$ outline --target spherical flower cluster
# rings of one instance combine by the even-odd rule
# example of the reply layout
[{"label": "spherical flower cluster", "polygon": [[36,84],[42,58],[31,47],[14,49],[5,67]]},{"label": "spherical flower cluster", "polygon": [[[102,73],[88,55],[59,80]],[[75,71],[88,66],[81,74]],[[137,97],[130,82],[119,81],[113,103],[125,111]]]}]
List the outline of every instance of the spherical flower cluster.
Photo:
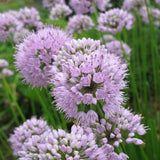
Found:
[{"label": "spherical flower cluster", "polygon": [[148,8],[148,11],[146,6],[142,7],[140,10],[140,14],[142,17],[142,21],[146,22],[144,23],[149,23],[149,18],[148,13],[150,16],[151,20],[156,26],[160,26],[160,10],[155,8]]},{"label": "spherical flower cluster", "polygon": [[12,149],[15,156],[20,156],[19,153],[19,151],[23,150],[23,147],[24,143],[28,142],[29,138],[30,138],[34,135],[35,136],[42,135],[44,132],[49,131],[50,131],[50,129],[47,125],[46,121],[42,119],[39,119],[39,121],[36,117],[32,117],[31,119],[26,121],[26,122],[22,123],[24,124],[20,126],[16,128],[15,128],[14,132],[15,133],[10,136],[9,140],[12,144]]},{"label": "spherical flower cluster", "polygon": [[71,7],[73,8],[76,13],[77,14],[81,14],[90,13],[88,12],[93,13],[95,11],[94,4],[99,10],[103,11],[107,10],[105,9],[112,6],[110,2],[110,0],[71,0],[70,3]]},{"label": "spherical flower cluster", "polygon": [[97,29],[100,31],[105,32],[107,32],[115,34],[118,32],[122,31],[123,27],[124,27],[128,30],[130,30],[132,28],[134,20],[134,18],[132,14],[127,12],[127,11],[122,10],[122,9],[115,8],[110,10],[105,12],[106,13],[101,13],[98,19],[98,21],[99,25]]},{"label": "spherical flower cluster", "polygon": [[23,43],[17,45],[17,53],[15,56],[17,69],[21,72],[22,76],[27,84],[32,84],[34,88],[35,87],[42,87],[42,86],[46,87],[48,83],[48,78],[47,74],[49,67],[49,65],[55,60],[51,57],[54,55],[57,55],[59,49],[64,43],[70,39],[65,32],[62,31],[58,29],[50,27],[48,27],[38,31],[37,33],[33,33],[24,39]]},{"label": "spherical flower cluster", "polygon": [[127,109],[126,109],[122,107],[118,110],[120,111],[116,111],[111,108],[107,108],[105,111],[105,118],[101,119],[95,123],[94,122],[91,126],[91,128],[96,137],[97,141],[100,141],[102,145],[107,143],[115,147],[119,147],[119,144],[124,141],[127,143],[133,143],[137,145],[141,145],[145,143],[143,141],[139,139],[134,137],[136,133],[137,134],[142,135],[146,134],[146,129],[142,123],[141,125],[141,121],[142,117],[139,115],[135,115]]},{"label": "spherical flower cluster", "polygon": [[77,15],[73,16],[72,18],[70,18],[66,29],[69,34],[80,33],[83,31],[88,31],[86,30],[93,29],[91,28],[95,25],[94,24],[92,20],[89,16],[85,15]]},{"label": "spherical flower cluster", "polygon": [[9,64],[8,63],[5,59],[0,59],[0,69],[3,68],[8,67]]},{"label": "spherical flower cluster", "polygon": [[131,57],[130,56],[131,48],[126,44],[120,41],[116,40],[109,42],[106,43],[106,46],[109,52],[115,54],[120,57],[122,58],[126,57],[124,56],[126,53],[127,58]]},{"label": "spherical flower cluster", "polygon": [[67,5],[63,4],[58,4],[53,7],[52,8],[50,12],[50,19],[53,20],[57,20],[61,18],[63,18],[71,14],[72,12],[72,11]]},{"label": "spherical flower cluster", "polygon": [[90,128],[87,134],[86,134],[84,129],[83,128],[79,126],[73,125],[71,129],[71,133],[67,133],[67,132],[61,129],[56,130],[49,127],[43,119],[38,120],[35,118],[30,119],[32,120],[27,120],[24,124],[19,127],[15,129],[14,134],[13,133],[9,139],[9,140],[12,144],[12,148],[14,152],[14,155],[19,157],[19,160],[24,160],[28,159],[32,160],[37,159],[42,160],[51,159],[55,159],[64,160],[62,159],[71,160],[77,160],[82,159],[95,160],[95,159],[99,160],[103,159],[104,160],[111,160],[115,159],[120,160],[125,160],[129,157],[123,153],[123,152],[118,155],[118,154],[114,152],[114,147],[111,145],[106,143],[101,146],[97,145],[95,139],[95,137]]},{"label": "spherical flower cluster", "polygon": [[57,4],[65,4],[64,0],[43,0],[42,3],[44,8],[46,8],[50,9],[56,5]]},{"label": "spherical flower cluster", "polygon": [[146,5],[145,1],[148,3],[148,0],[128,0],[124,0],[123,4],[122,9],[129,11],[129,12],[133,10],[138,11],[140,10],[140,8]]},{"label": "spherical flower cluster", "polygon": [[[96,105],[98,102],[98,100],[102,100],[107,104],[111,102],[116,103],[117,107],[121,104],[123,100],[122,96],[122,92],[121,90],[125,88],[126,82],[123,80],[126,75],[126,64],[122,64],[119,58],[112,54],[109,54],[105,48],[105,47],[100,45],[100,41],[96,41],[91,39],[87,39],[83,38],[82,40],[73,40],[70,42],[65,44],[61,49],[59,56],[55,57],[55,62],[51,68],[52,77],[51,80],[51,84],[53,83],[55,87],[51,93],[54,97],[55,96],[57,108],[62,110],[66,113],[68,117],[73,117],[78,120],[82,119],[79,117],[85,117],[84,114],[88,117],[88,121],[94,117],[94,119],[96,114],[94,111],[87,113],[90,110],[92,110],[92,104]],[[82,115],[81,111],[86,112]],[[81,106],[82,102],[84,105],[84,107]]]},{"label": "spherical flower cluster", "polygon": [[23,9],[21,8],[18,13],[17,18],[17,19],[23,23],[23,27],[28,29],[32,29],[37,30],[35,29],[40,28],[44,25],[43,24],[40,20],[39,12],[34,8],[33,7],[31,8],[26,7]]},{"label": "spherical flower cluster", "polygon": [[14,16],[9,13],[0,13],[0,41],[4,41],[8,40],[9,37],[11,33],[15,33],[13,32],[18,31],[22,28],[22,23],[17,20]]},{"label": "spherical flower cluster", "polygon": [[24,37],[26,37],[26,36],[30,34],[28,33],[30,33],[28,29],[23,28],[23,30],[22,28],[19,32],[15,32],[13,38],[14,43],[18,44],[23,41]]},{"label": "spherical flower cluster", "polygon": [[8,67],[9,64],[8,63],[5,59],[0,59],[0,79],[2,79],[2,74],[4,78],[5,77],[8,77],[13,75],[13,71],[10,70],[5,67]]}]

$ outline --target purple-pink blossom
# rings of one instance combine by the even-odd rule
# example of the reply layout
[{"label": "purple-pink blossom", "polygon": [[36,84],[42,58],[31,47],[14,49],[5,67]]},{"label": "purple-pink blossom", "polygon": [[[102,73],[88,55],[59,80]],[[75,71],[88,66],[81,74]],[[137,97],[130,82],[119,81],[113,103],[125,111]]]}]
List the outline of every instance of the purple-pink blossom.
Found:
[{"label": "purple-pink blossom", "polygon": [[42,86],[46,87],[48,83],[48,78],[47,74],[48,72],[49,66],[54,60],[52,56],[58,54],[58,51],[60,47],[62,47],[63,44],[70,39],[66,33],[57,28],[47,27],[45,28],[40,30],[36,33],[33,33],[27,36],[21,44],[17,45],[17,53],[15,56],[16,62],[15,62],[17,70],[21,73],[24,80],[27,84],[31,84],[34,87],[42,87]]},{"label": "purple-pink blossom", "polygon": [[66,29],[69,34],[80,33],[83,31],[86,31],[92,29],[92,28],[94,25],[94,24],[91,18],[87,15],[76,15],[70,18],[69,19],[68,25],[67,25]]},{"label": "purple-pink blossom", "polygon": [[110,10],[105,12],[106,13],[101,13],[99,17],[98,18],[98,22],[99,24],[97,28],[98,31],[107,32],[115,34],[118,32],[123,31],[121,30],[125,27],[128,30],[132,29],[134,21],[134,18],[132,14],[127,12],[127,11],[121,9],[115,8]]}]

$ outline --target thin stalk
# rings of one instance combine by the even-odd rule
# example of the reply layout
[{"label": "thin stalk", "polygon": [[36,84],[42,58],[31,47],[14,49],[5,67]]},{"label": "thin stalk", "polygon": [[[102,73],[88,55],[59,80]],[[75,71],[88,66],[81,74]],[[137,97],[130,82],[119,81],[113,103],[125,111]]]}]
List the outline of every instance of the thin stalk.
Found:
[{"label": "thin stalk", "polygon": [[12,92],[10,88],[8,83],[3,75],[2,74],[2,79],[5,86],[5,87],[10,95],[16,107],[16,108],[20,115],[22,120],[25,121],[26,120],[24,115],[21,109],[16,100],[16,98]]},{"label": "thin stalk", "polygon": [[1,151],[0,149],[0,156],[2,160],[5,160],[5,157],[4,157],[2,152]]}]

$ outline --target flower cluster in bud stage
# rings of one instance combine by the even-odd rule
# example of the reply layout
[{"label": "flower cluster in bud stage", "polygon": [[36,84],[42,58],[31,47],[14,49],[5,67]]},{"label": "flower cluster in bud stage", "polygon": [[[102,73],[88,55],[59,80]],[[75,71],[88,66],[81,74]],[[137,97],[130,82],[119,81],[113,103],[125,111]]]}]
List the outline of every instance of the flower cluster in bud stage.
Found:
[{"label": "flower cluster in bud stage", "polygon": [[91,28],[95,25],[94,24],[91,18],[87,15],[76,15],[70,18],[69,19],[68,25],[67,25],[66,29],[69,34],[80,33],[83,31],[88,31],[86,30],[93,29]]},{"label": "flower cluster in bud stage", "polygon": [[13,75],[13,71],[10,70],[5,67],[8,67],[9,63],[4,59],[0,59],[0,79],[2,79],[2,74],[4,78],[5,77],[8,77]]},{"label": "flower cluster in bud stage", "polygon": [[70,160],[78,160],[82,159],[95,160],[95,159],[99,160],[103,159],[104,160],[111,160],[116,159],[121,160],[125,160],[129,157],[123,153],[118,154],[114,151],[114,147],[110,144],[106,143],[100,146],[96,144],[96,138],[90,128],[89,128],[87,133],[84,128],[79,126],[73,125],[69,134],[64,130],[60,129],[56,130],[48,126],[47,125],[45,120],[41,119],[37,119],[34,117],[29,120],[27,120],[24,124],[19,127],[15,129],[14,133],[10,136],[9,140],[12,144],[13,154],[19,158],[19,160],[24,160],[28,159],[32,160],[36,159],[43,160],[50,159],[50,160],[54,159],[65,160],[63,159]]},{"label": "flower cluster in bud stage", "polygon": [[69,39],[66,33],[58,29],[47,27],[49,28],[42,29],[37,32],[38,33],[33,33],[29,35],[25,38],[23,43],[17,45],[17,53],[15,56],[17,69],[21,72],[22,76],[27,84],[29,83],[30,84],[34,86],[32,87],[42,87],[42,86],[46,87],[48,83],[48,79],[47,72],[48,74],[49,65],[55,60],[51,57],[56,54],[57,56],[59,48]]},{"label": "flower cluster in bud stage", "polygon": [[70,0],[70,4],[72,8],[73,8],[76,13],[76,14],[80,14],[91,13],[95,12],[95,7],[96,7],[101,11],[105,11],[107,7],[108,8],[112,6],[110,2],[110,0]]},{"label": "flower cluster in bud stage", "polygon": [[132,29],[134,21],[134,18],[132,14],[127,12],[127,11],[121,9],[115,8],[110,10],[105,12],[106,13],[101,13],[99,17],[98,18],[98,22],[99,24],[97,28],[99,31],[112,33],[115,34],[118,32],[123,31],[121,30],[125,27],[128,30]]},{"label": "flower cluster in bud stage", "polygon": [[50,9],[56,5],[57,4],[65,4],[64,0],[43,0],[42,3],[44,8],[46,8]]},{"label": "flower cluster in bud stage", "polygon": [[72,13],[72,11],[67,5],[63,4],[58,4],[53,7],[52,8],[50,12],[50,19],[53,20],[57,20],[61,18],[64,18]]}]

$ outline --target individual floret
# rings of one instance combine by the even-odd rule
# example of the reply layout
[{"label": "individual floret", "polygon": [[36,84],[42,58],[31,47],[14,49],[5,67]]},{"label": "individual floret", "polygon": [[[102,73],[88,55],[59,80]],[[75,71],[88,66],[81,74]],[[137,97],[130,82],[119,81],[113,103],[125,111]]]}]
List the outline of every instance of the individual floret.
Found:
[{"label": "individual floret", "polygon": [[72,18],[70,18],[66,29],[69,34],[80,33],[83,31],[86,31],[92,29],[92,28],[94,25],[94,24],[92,20],[89,16],[85,15],[77,15],[73,16]]},{"label": "individual floret", "polygon": [[72,13],[72,11],[67,5],[63,4],[58,4],[53,7],[52,8],[50,12],[50,19],[53,20],[57,20],[61,18],[64,18]]},{"label": "individual floret", "polygon": [[98,19],[98,24],[99,22],[98,28],[97,28],[99,31],[112,33],[115,34],[118,32],[123,31],[121,30],[125,27],[128,30],[132,29],[134,20],[134,18],[132,14],[127,12],[127,11],[122,10],[122,9],[115,8],[110,10],[105,12],[106,13],[101,13]]},{"label": "individual floret", "polygon": [[59,49],[66,41],[70,40],[65,32],[62,31],[56,28],[48,27],[38,31],[37,33],[33,33],[28,36],[24,39],[23,43],[17,45],[17,54],[15,55],[16,63],[17,70],[21,72],[22,76],[27,84],[30,84],[34,86],[32,87],[42,87],[42,86],[46,87],[48,83],[48,78],[47,74],[48,72],[49,66],[54,60],[52,56],[58,54]]},{"label": "individual floret", "polygon": [[55,87],[50,94],[55,97],[55,100],[57,108],[65,112],[68,117],[73,117],[79,121],[83,121],[87,116],[86,124],[91,121],[93,121],[96,119],[97,115],[92,109],[93,106],[98,104],[98,101],[101,100],[108,105],[111,105],[111,103],[115,103],[117,108],[123,102],[122,93],[124,92],[120,91],[126,87],[126,83],[123,79],[125,78],[127,69],[127,64],[122,64],[120,58],[119,58],[112,54],[108,53],[104,46],[100,46],[100,41],[96,41],[91,39],[87,39],[83,38],[82,40],[78,39],[65,44],[61,49],[59,55],[55,58],[55,62],[51,68],[51,84],[53,83]]}]

